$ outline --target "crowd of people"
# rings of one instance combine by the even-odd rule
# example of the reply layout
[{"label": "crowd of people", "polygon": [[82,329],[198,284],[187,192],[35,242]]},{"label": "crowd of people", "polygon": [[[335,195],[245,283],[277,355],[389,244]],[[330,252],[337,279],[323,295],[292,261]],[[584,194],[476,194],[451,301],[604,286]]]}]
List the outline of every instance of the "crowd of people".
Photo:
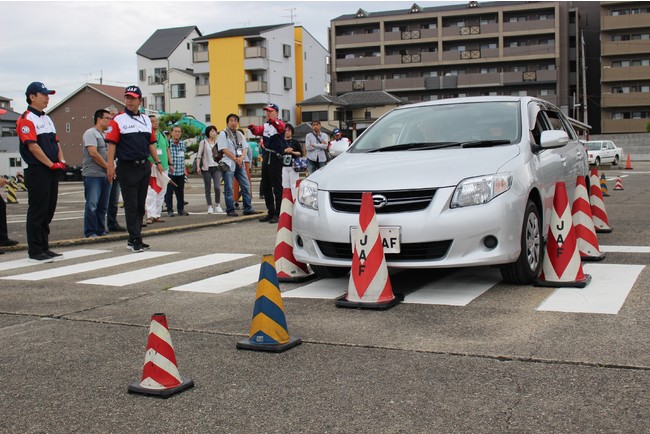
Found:
[{"label": "crowd of people", "polygon": [[[186,180],[185,161],[187,150],[180,125],[172,125],[169,132],[160,130],[159,121],[155,115],[146,116],[141,111],[142,93],[138,86],[128,86],[124,93],[124,111],[120,113],[113,107],[95,110],[92,127],[83,134],[83,162],[82,169],[85,200],[83,233],[86,238],[95,238],[114,232],[128,232],[127,247],[134,252],[143,252],[151,247],[142,240],[142,226],[162,221],[163,203],[169,217],[190,215],[185,209],[184,187]],[[45,263],[60,259],[63,255],[49,249],[50,226],[57,204],[59,171],[67,168],[54,124],[44,111],[49,102],[49,95],[56,93],[39,82],[33,82],[26,89],[27,109],[17,122],[21,158],[28,165],[23,173],[28,191],[28,207],[26,221],[29,262]],[[280,108],[270,102],[264,109],[267,120],[261,125],[248,124],[247,129],[260,140],[261,160],[260,197],[264,197],[266,212],[259,222],[278,223],[283,191],[289,187],[295,199],[297,181],[303,169],[312,174],[330,160],[329,148],[349,147],[350,142],[335,128],[333,141],[321,129],[320,121],[313,121],[304,146],[294,139],[294,127],[279,118]],[[205,138],[199,142],[195,165],[204,182],[207,212],[236,217],[240,198],[244,215],[262,214],[253,208],[250,168],[253,161],[251,146],[239,127],[239,116],[231,112],[225,119],[226,127],[220,132],[213,124],[204,129]],[[5,202],[0,196],[0,248],[19,244],[8,237]],[[117,211],[120,194],[123,201],[126,229],[117,222]],[[225,211],[221,205],[221,185],[222,181]],[[176,214],[173,205],[174,195],[176,199]],[[0,188],[5,180],[0,178]]]}]

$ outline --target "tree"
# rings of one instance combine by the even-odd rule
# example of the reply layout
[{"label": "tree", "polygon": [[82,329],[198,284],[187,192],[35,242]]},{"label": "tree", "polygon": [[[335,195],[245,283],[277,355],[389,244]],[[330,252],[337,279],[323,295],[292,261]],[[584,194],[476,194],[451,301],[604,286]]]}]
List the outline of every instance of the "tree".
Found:
[{"label": "tree", "polygon": [[160,116],[159,121],[159,129],[163,131],[170,131],[172,126],[177,125],[181,126],[181,140],[195,139],[197,140],[189,142],[187,148],[187,152],[196,152],[198,149],[198,143],[203,132],[200,128],[180,122],[184,116],[180,113],[177,112],[173,113],[166,113]]}]

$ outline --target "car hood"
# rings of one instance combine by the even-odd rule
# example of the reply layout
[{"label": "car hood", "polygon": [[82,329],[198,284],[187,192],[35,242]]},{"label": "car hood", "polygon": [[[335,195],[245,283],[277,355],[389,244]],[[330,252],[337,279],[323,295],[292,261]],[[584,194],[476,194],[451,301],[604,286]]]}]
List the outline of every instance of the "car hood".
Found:
[{"label": "car hood", "polygon": [[506,163],[519,155],[521,151],[517,145],[510,145],[486,148],[444,149],[434,150],[364,153],[354,153],[346,152],[337,157],[308,178],[319,184],[319,189],[331,191],[350,190],[387,190],[435,188],[456,186],[462,179],[495,173]]}]

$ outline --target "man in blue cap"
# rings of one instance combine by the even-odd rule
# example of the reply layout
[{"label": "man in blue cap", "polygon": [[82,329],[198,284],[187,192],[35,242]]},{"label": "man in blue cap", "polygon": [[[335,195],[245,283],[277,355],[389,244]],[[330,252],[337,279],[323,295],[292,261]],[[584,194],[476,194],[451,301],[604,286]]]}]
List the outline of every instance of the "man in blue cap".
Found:
[{"label": "man in blue cap", "polygon": [[49,241],[50,225],[56,209],[58,193],[58,171],[66,169],[66,165],[53,122],[44,112],[49,102],[49,95],[54,94],[54,90],[47,89],[42,82],[33,82],[27,88],[25,93],[28,106],[27,111],[21,115],[15,125],[20,142],[20,153],[23,160],[28,166],[25,170],[25,184],[28,190],[28,207],[26,219],[26,227],[29,261],[37,263],[46,263],[62,258],[62,254],[56,253],[49,249]]},{"label": "man in blue cap", "polygon": [[328,152],[332,158],[337,156],[344,152],[349,148],[350,144],[350,140],[345,137],[343,137],[341,132],[339,128],[335,128],[333,131],[334,139],[329,144],[328,148]]}]

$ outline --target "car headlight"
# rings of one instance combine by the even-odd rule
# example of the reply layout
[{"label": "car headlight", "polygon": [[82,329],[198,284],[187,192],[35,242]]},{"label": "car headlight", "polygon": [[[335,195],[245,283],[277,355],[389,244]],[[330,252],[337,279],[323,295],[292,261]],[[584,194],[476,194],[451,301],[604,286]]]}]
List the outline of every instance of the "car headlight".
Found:
[{"label": "car headlight", "polygon": [[318,184],[312,181],[307,180],[303,180],[299,185],[298,194],[298,202],[302,205],[306,207],[311,209],[318,210]]},{"label": "car headlight", "polygon": [[455,190],[452,196],[450,207],[454,208],[484,204],[510,189],[512,185],[512,174],[508,173],[503,173],[470,178],[461,181]]}]

